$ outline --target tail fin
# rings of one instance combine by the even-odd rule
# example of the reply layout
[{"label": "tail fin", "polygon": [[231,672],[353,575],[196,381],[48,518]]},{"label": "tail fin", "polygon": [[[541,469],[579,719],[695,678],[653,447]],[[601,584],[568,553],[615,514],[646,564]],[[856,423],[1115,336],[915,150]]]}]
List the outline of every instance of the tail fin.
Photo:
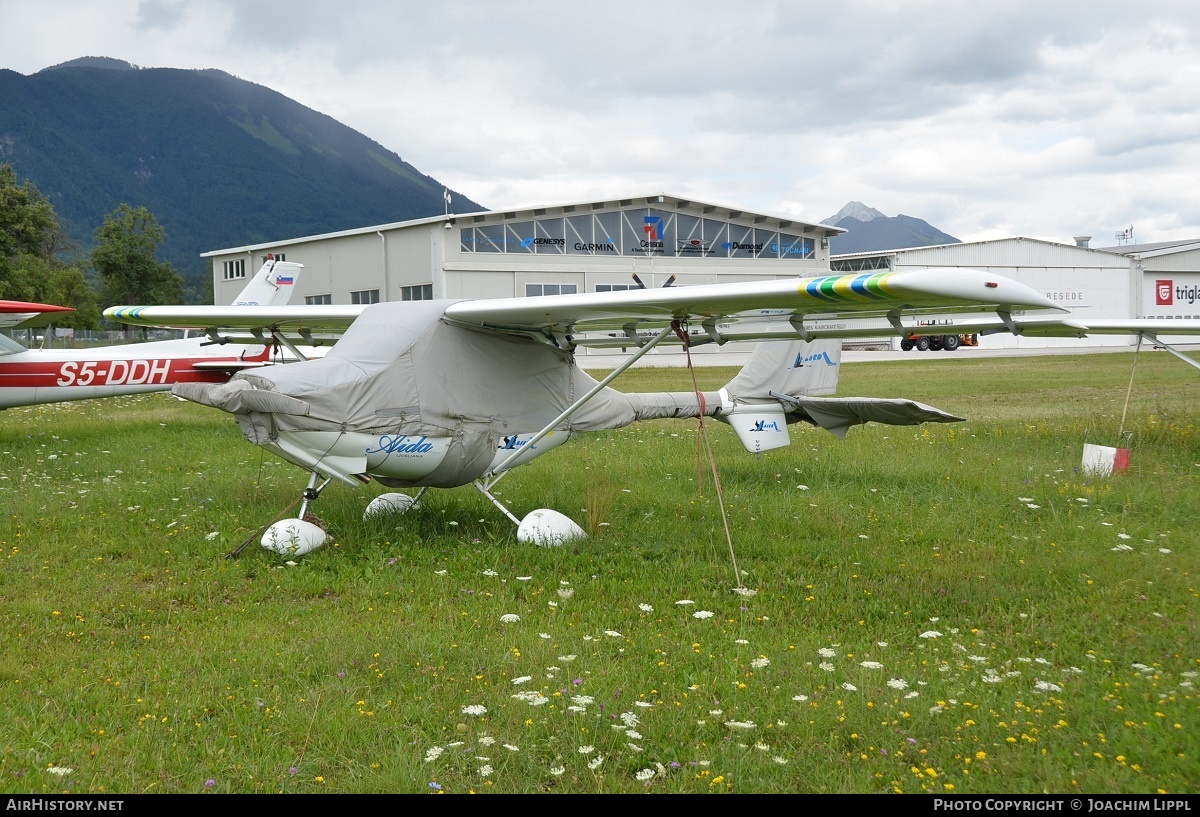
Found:
[{"label": "tail fin", "polygon": [[760,343],[743,369],[720,392],[723,412],[716,418],[731,424],[747,451],[756,452],[787,446],[791,440],[786,425],[801,421],[824,428],[843,438],[851,426],[873,421],[894,425],[911,425],[926,422],[955,422],[963,419],[920,403],[903,399],[822,397],[835,392],[840,371],[841,342],[838,338],[814,341],[777,341]]},{"label": "tail fin", "polygon": [[787,446],[790,442],[788,408],[775,394],[798,395],[825,395],[835,392],[840,371],[841,343],[839,338],[813,341],[777,341],[760,343],[744,367],[721,391],[723,407],[732,405],[732,409],[717,418],[731,425],[745,448],[754,453]]},{"label": "tail fin", "polygon": [[233,302],[236,306],[275,306],[287,304],[295,288],[295,284],[303,267],[297,263],[276,260],[269,254],[264,264]]}]

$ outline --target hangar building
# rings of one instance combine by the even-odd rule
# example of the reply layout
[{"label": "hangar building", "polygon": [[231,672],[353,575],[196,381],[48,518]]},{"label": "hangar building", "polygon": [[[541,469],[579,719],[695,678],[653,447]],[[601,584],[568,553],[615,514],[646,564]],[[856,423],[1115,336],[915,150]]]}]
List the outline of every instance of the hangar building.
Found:
[{"label": "hangar building", "polygon": [[[1158,319],[1200,318],[1200,240],[1092,249],[1083,235],[1072,245],[1019,237],[999,240],[831,256],[828,240],[842,229],[660,194],[610,200],[443,216],[211,251],[201,255],[212,260],[215,302],[229,304],[269,254],[305,265],[291,303],[326,304],[366,304],[382,301],[516,297],[608,291],[645,287],[775,279],[846,272],[962,266],[992,271],[1027,284],[1083,318],[1151,317]],[[1134,341],[1127,336],[1097,336],[1085,340],[1014,337],[999,333],[980,340],[984,347],[1071,346],[1084,344],[1127,345]]]},{"label": "hangar building", "polygon": [[324,304],[366,304],[382,301],[497,298],[610,291],[649,287],[698,285],[720,282],[764,280],[829,274],[829,238],[842,229],[658,194],[647,196],[502,211],[456,214],[207,252],[202,255],[213,262],[215,303],[230,303],[268,255],[305,265],[291,303]]}]

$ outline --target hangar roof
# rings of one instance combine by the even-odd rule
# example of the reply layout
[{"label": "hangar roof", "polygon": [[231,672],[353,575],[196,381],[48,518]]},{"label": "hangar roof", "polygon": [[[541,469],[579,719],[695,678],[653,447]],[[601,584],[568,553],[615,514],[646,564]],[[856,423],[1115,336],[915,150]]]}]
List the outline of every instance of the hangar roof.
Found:
[{"label": "hangar roof", "polygon": [[1200,249],[1200,239],[1185,239],[1181,240],[1151,243],[1124,245],[1102,249],[1105,251],[1132,257],[1151,257],[1191,251]]},{"label": "hangar roof", "polygon": [[209,251],[200,254],[203,258],[275,248],[283,244],[290,245],[434,224],[440,225],[446,223],[470,225],[501,221],[617,209],[635,206],[643,206],[672,209],[706,217],[740,220],[784,230],[798,230],[827,237],[847,232],[841,228],[703,202],[662,193],[647,195],[553,205],[528,206],[508,209],[484,211],[463,214],[451,213],[420,219],[384,224],[310,236],[280,239],[273,241]]}]

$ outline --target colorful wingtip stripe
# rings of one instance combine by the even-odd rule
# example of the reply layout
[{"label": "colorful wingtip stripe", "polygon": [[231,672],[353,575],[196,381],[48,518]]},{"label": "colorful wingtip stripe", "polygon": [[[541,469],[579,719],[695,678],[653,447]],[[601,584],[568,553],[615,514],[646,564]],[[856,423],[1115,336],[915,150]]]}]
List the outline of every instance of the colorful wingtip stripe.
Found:
[{"label": "colorful wingtip stripe", "polygon": [[805,280],[801,285],[802,292],[817,300],[828,303],[841,303],[866,300],[886,300],[890,295],[886,281],[896,273],[890,272],[880,272],[855,275],[827,276]]}]

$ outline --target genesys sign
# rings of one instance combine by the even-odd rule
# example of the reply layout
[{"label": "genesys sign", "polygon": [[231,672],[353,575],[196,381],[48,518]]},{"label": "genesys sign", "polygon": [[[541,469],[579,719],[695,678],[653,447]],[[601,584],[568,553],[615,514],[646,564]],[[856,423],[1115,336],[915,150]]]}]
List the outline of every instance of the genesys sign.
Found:
[{"label": "genesys sign", "polygon": [[1196,285],[1187,286],[1176,284],[1173,279],[1160,279],[1155,281],[1155,305],[1160,306],[1170,306],[1180,304],[1194,305],[1200,301],[1200,286]]}]

